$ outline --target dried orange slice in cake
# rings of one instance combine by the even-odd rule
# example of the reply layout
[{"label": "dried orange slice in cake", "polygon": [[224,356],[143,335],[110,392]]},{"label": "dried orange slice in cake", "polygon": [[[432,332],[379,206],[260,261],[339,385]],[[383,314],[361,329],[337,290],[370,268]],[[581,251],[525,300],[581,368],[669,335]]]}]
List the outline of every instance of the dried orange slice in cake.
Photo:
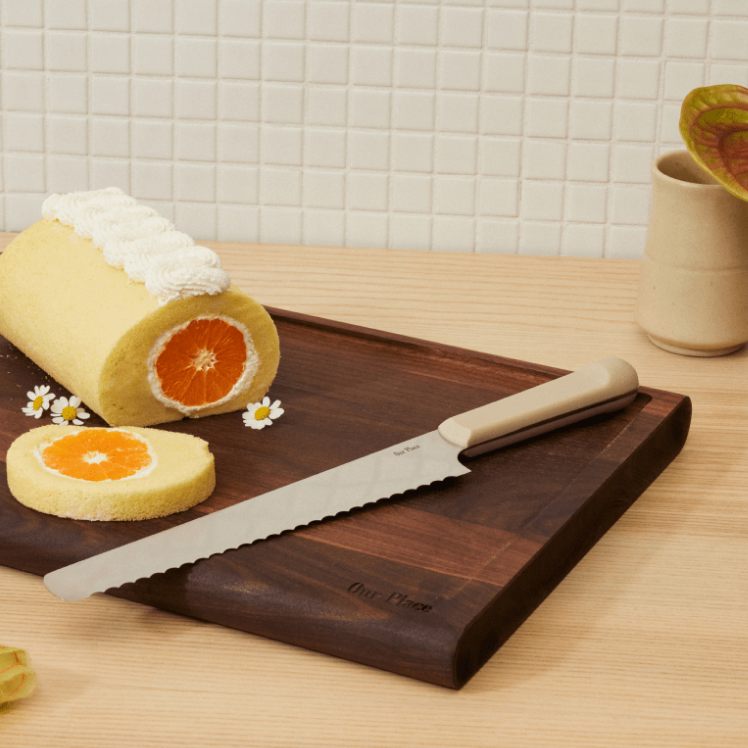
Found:
[{"label": "dried orange slice in cake", "polygon": [[68,518],[91,520],[133,520],[154,518],[185,510],[205,500],[215,488],[214,459],[205,441],[191,435],[144,428],[79,428],[68,426],[48,425],[26,432],[13,442],[7,453],[7,474],[10,491],[22,504],[42,512]]}]

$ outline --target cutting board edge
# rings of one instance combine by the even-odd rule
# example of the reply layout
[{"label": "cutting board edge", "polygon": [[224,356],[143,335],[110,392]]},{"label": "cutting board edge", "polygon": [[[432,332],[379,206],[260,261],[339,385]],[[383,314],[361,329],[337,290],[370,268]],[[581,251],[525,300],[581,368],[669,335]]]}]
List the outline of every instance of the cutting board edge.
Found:
[{"label": "cutting board edge", "polygon": [[[521,570],[465,628],[457,644],[452,661],[452,688],[461,689],[516,631],[679,454],[685,444],[690,428],[692,405],[689,397],[681,396],[679,401],[664,420],[659,423],[647,439],[639,443],[629,458],[618,465],[608,478],[579,508]],[[597,528],[594,534],[580,536],[575,530],[580,523]],[[622,495],[619,488],[621,483],[632,487]],[[527,589],[535,589],[536,595],[527,596]],[[658,456],[656,460],[651,459],[653,448]]]}]

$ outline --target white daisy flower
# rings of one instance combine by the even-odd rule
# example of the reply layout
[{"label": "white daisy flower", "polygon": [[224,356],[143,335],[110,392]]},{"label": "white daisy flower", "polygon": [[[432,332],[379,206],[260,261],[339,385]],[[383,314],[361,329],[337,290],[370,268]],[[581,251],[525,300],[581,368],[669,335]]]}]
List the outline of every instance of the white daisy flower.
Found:
[{"label": "white daisy flower", "polygon": [[284,413],[284,409],[280,408],[280,400],[276,400],[271,404],[270,397],[266,397],[259,403],[255,403],[247,405],[247,411],[242,414],[245,426],[258,430],[270,425],[279,417]]},{"label": "white daisy flower", "polygon": [[84,425],[82,419],[90,418],[90,414],[80,407],[81,399],[75,396],[71,396],[69,400],[65,397],[61,397],[54,402],[51,407],[52,419],[54,423],[62,425],[68,425],[71,423],[75,425]]},{"label": "white daisy flower", "polygon": [[29,391],[26,393],[29,400],[26,407],[22,407],[22,412],[26,415],[31,417],[40,418],[44,411],[49,408],[51,400],[55,397],[54,393],[49,393],[50,387],[46,386],[35,386],[33,391]]}]

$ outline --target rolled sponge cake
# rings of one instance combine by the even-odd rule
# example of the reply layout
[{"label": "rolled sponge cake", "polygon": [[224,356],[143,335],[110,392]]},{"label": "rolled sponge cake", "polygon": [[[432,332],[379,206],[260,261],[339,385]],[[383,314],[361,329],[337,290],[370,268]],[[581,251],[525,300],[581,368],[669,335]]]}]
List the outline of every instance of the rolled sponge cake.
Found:
[{"label": "rolled sponge cake", "polygon": [[[203,501],[213,492],[215,485],[214,459],[206,441],[188,434],[133,427],[118,429],[81,428],[73,426],[46,425],[25,432],[12,443],[7,454],[7,474],[10,491],[22,504],[42,512],[68,518],[88,520],[137,520],[154,518],[185,510]],[[82,437],[94,439],[75,455],[72,462],[77,470],[88,460],[96,468],[106,461],[106,437],[121,437],[124,431],[124,437],[143,447],[147,454],[145,467],[138,473],[123,479],[96,480],[73,477],[45,466],[42,456],[48,447],[61,444],[63,438],[72,444],[65,451],[76,451],[75,442]],[[91,448],[90,443],[99,443],[100,453]],[[121,447],[121,440],[114,445]]]},{"label": "rolled sponge cake", "polygon": [[[129,241],[110,242],[81,235],[80,229],[46,217],[18,235],[0,256],[0,333],[112,426],[143,426],[237,410],[261,399],[274,379],[279,364],[279,341],[275,326],[265,308],[232,284],[200,284],[200,268],[164,268],[163,257],[148,256],[149,237],[138,238],[138,229],[131,229]],[[186,329],[191,334],[197,321],[214,324],[218,319],[234,337],[232,345],[244,346],[241,361],[233,361],[221,392],[198,391],[187,398],[177,384],[176,394],[165,386],[166,379],[195,373],[191,365],[212,375],[216,360],[212,349],[195,353],[196,340],[183,356],[159,357],[168,347],[174,354],[176,335]],[[111,265],[112,247],[139,245],[142,251],[131,254],[143,265],[161,267],[161,277],[178,281],[164,290],[154,289],[149,275]],[[170,257],[178,259],[185,253],[213,253],[206,248],[190,246],[171,251]],[[211,267],[202,274],[207,278],[221,277],[221,270]],[[166,228],[163,239],[186,237]],[[162,358],[168,366],[162,383],[159,368]]]}]

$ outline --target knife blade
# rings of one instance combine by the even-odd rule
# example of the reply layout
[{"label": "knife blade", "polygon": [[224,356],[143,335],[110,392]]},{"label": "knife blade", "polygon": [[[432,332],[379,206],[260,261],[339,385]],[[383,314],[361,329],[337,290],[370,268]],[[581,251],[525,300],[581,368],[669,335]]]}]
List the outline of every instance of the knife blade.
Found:
[{"label": "knife blade", "polygon": [[447,419],[432,431],[218,511],[50,572],[44,578],[45,586],[59,598],[71,602],[193,562],[340,514],[450,477],[458,477],[471,471],[459,458],[476,456],[630,404],[635,399],[639,384],[635,369],[619,358],[606,358],[543,384]]}]

